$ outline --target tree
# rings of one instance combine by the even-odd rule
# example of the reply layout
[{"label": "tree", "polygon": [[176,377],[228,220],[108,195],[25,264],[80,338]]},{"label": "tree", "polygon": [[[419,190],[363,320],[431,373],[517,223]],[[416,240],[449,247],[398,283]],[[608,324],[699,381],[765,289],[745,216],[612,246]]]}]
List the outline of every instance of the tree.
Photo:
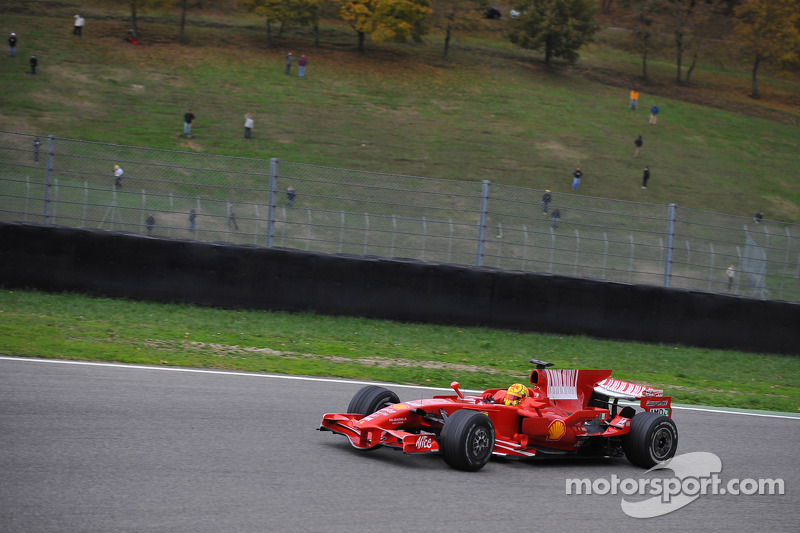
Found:
[{"label": "tree", "polygon": [[131,12],[131,30],[134,36],[138,36],[138,29],[137,18],[139,14],[143,14],[152,9],[160,9],[169,7],[172,4],[173,0],[105,0],[108,4],[116,6],[123,5],[129,5]]},{"label": "tree", "polygon": [[[676,82],[680,84],[688,84],[691,73],[694,69],[698,57],[701,40],[699,36],[700,30],[705,27],[718,0],[668,0],[665,5],[665,10],[669,16],[669,20],[675,41],[676,53]],[[692,62],[684,80],[682,73],[684,53],[691,50],[693,54]]]},{"label": "tree", "polygon": [[648,80],[647,67],[647,61],[653,35],[652,27],[656,16],[660,12],[662,5],[662,0],[630,0],[624,4],[631,10],[634,17],[634,34],[637,45],[640,49],[642,57],[642,79]]},{"label": "tree", "polygon": [[614,2],[614,0],[600,0],[601,13],[605,14],[609,14],[611,11],[612,6]]},{"label": "tree", "polygon": [[773,62],[781,66],[797,61],[800,44],[800,4],[795,0],[743,0],[742,4],[735,10],[737,21],[734,31],[753,58],[753,64],[751,74],[752,98],[760,98],[757,79],[758,69],[762,62]]},{"label": "tree", "polygon": [[315,28],[318,24],[323,0],[239,0],[239,5],[257,15],[266,17],[267,41],[271,41],[271,29],[273,23],[279,23],[278,38],[279,40],[285,27],[295,25],[306,26],[313,25]]},{"label": "tree", "polygon": [[595,19],[597,4],[596,0],[515,0],[512,5],[521,15],[511,23],[510,41],[522,47],[537,50],[544,50],[545,58],[545,65],[549,65],[552,57],[563,57],[571,63],[577,62],[579,48],[591,41],[598,28]]},{"label": "tree", "polygon": [[430,0],[343,0],[340,15],[358,33],[358,50],[363,53],[365,36],[369,35],[374,42],[379,43],[389,39],[401,42],[410,37],[419,40],[426,31],[423,22],[431,14]]},{"label": "tree", "polygon": [[461,29],[472,29],[477,26],[479,20],[483,17],[483,13],[488,4],[488,0],[436,0],[434,3],[432,18],[436,20],[441,19],[445,32],[444,50],[443,55],[447,59],[453,30]]}]

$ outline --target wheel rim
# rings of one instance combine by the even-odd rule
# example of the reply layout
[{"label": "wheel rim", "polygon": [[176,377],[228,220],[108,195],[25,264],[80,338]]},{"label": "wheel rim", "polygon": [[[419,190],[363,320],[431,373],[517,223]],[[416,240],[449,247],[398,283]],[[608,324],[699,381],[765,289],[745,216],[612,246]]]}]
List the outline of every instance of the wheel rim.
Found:
[{"label": "wheel rim", "polygon": [[491,440],[489,432],[486,428],[478,427],[470,440],[469,452],[472,457],[481,457],[486,454],[489,449],[491,444]]},{"label": "wheel rim", "polygon": [[653,452],[656,459],[663,460],[669,456],[673,446],[673,435],[669,428],[661,428],[656,431],[653,437]]}]

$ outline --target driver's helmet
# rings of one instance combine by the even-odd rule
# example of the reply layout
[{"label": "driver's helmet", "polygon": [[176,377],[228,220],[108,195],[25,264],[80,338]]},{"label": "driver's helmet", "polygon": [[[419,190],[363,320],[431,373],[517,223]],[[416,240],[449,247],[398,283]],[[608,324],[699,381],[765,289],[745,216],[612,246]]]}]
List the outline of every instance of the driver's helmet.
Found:
[{"label": "driver's helmet", "polygon": [[508,388],[506,392],[506,396],[504,400],[504,404],[508,406],[518,405],[527,398],[529,393],[528,388],[524,385],[519,383],[515,383]]}]

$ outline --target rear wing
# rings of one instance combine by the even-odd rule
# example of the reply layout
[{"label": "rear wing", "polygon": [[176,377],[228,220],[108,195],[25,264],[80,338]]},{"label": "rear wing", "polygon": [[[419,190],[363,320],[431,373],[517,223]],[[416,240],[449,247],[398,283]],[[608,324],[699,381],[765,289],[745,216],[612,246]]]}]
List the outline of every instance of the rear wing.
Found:
[{"label": "rear wing", "polygon": [[655,388],[611,378],[607,378],[597,383],[594,388],[594,392],[610,397],[626,400],[640,400],[640,405],[645,411],[663,414],[667,416],[671,416],[671,397],[665,397],[663,390]]}]

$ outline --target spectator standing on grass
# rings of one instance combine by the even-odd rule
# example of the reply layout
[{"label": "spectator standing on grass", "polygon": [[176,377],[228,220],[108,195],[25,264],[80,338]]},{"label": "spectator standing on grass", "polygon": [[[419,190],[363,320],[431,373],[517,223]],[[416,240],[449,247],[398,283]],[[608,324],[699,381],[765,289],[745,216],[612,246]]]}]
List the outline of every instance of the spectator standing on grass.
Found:
[{"label": "spectator standing on grass", "polygon": [[641,149],[643,145],[643,138],[641,134],[635,139],[634,143],[636,148],[635,149],[634,158],[638,158],[640,155]]},{"label": "spectator standing on grass", "polygon": [[123,175],[123,170],[119,165],[115,165],[114,167],[114,171],[115,183],[114,181],[115,188],[122,188],[121,179]]},{"label": "spectator standing on grass", "polygon": [[9,49],[9,56],[11,57],[15,57],[15,50],[17,43],[17,39],[16,35],[13,31],[8,39]]},{"label": "spectator standing on grass", "polygon": [[184,130],[183,132],[185,137],[191,137],[191,129],[196,116],[192,113],[191,109],[187,109],[186,113],[184,115]]},{"label": "spectator standing on grass", "polygon": [[31,70],[31,75],[36,75],[36,68],[38,64],[38,60],[36,56],[35,55],[31,55],[29,62]]},{"label": "spectator standing on grass", "polygon": [[642,187],[643,189],[647,189],[647,183],[650,177],[650,172],[649,167],[645,167],[644,169],[642,181]]},{"label": "spectator standing on grass", "polygon": [[576,168],[576,169],[573,174],[573,181],[571,189],[574,191],[577,191],[583,174],[580,168]]},{"label": "spectator standing on grass", "polygon": [[557,229],[559,224],[561,214],[559,208],[555,208],[552,213],[551,215],[552,219],[552,227],[553,229]]},{"label": "spectator standing on grass", "polygon": [[285,74],[289,75],[291,73],[291,69],[293,58],[292,52],[288,52],[286,57],[285,70]]},{"label": "spectator standing on grass", "polygon": [[191,231],[195,231],[195,224],[197,216],[195,209],[191,209],[189,216],[189,220],[190,224],[189,229]]},{"label": "spectator standing on grass", "polygon": [[34,162],[38,162],[39,158],[40,148],[42,144],[41,140],[37,135],[34,139],[33,144],[33,150]]},{"label": "spectator standing on grass", "polygon": [[636,110],[637,108],[639,96],[639,92],[634,88],[630,90],[630,109],[632,110]]},{"label": "spectator standing on grass", "polygon": [[658,105],[654,104],[651,108],[650,113],[649,123],[654,125],[657,124],[659,109]]},{"label": "spectator standing on grass", "polygon": [[292,207],[296,195],[295,190],[291,185],[287,187],[287,205],[288,207]]},{"label": "spectator standing on grass", "polygon": [[246,113],[245,117],[244,130],[244,137],[247,141],[251,139],[252,131],[254,124],[254,120],[250,113]]},{"label": "spectator standing on grass", "polygon": [[82,29],[85,23],[85,19],[79,15],[76,14],[74,17],[75,19],[74,26],[72,34],[81,37],[82,35]]},{"label": "spectator standing on grass", "polygon": [[307,60],[305,55],[303,53],[300,58],[298,63],[299,67],[299,77],[304,77],[305,69],[307,64]]},{"label": "spectator standing on grass", "polygon": [[550,190],[546,190],[542,197],[543,210],[543,214],[548,212],[549,205],[552,199],[551,193]]},{"label": "spectator standing on grass", "polygon": [[760,210],[755,214],[754,219],[755,223],[758,224],[763,220],[764,216],[763,212]]},{"label": "spectator standing on grass", "polygon": [[227,226],[229,230],[232,224],[235,231],[239,231],[238,225],[236,220],[236,216],[233,204],[230,201],[228,204],[228,213]]},{"label": "spectator standing on grass", "polygon": [[152,231],[154,227],[155,223],[155,219],[152,214],[147,216],[146,222],[147,234],[148,236],[152,236]]}]

